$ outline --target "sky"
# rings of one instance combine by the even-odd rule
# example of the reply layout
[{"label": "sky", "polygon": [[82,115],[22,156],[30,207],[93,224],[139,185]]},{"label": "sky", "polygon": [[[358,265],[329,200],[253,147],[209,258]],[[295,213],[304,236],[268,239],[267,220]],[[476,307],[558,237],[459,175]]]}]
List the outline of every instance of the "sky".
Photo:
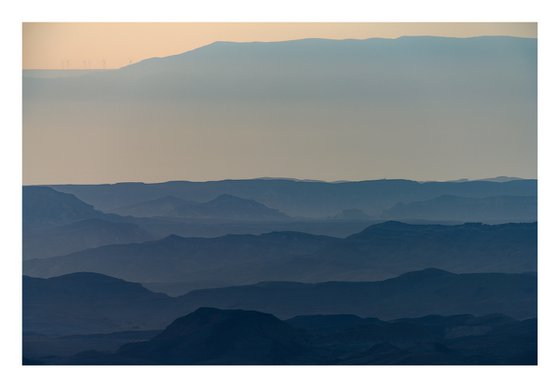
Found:
[{"label": "sky", "polygon": [[537,23],[23,23],[23,69],[103,69],[118,68],[147,58],[167,56],[180,53],[218,41],[234,41],[238,42],[261,41],[278,41],[308,38],[348,39],[363,39],[375,37],[394,38],[401,36],[424,35],[462,37],[489,35],[501,35],[536,38],[537,34]]},{"label": "sky", "polygon": [[[23,69],[66,69],[123,68],[115,72],[103,72],[99,78],[80,76],[56,80],[24,80],[23,117],[23,184],[110,183],[129,181],[158,182],[173,180],[199,181],[267,177],[284,177],[332,181],[394,178],[428,180],[478,179],[505,175],[535,179],[537,171],[536,41],[529,39],[482,41],[464,39],[440,41],[394,40],[395,52],[382,42],[345,42],[332,46],[313,43],[222,44],[205,46],[213,42],[280,42],[306,38],[361,39],[376,37],[424,36],[466,37],[495,35],[536,38],[536,23],[307,23],[303,24],[197,23],[177,24],[147,23],[34,23],[23,25]],[[185,52],[182,56],[126,67],[129,63]]]}]

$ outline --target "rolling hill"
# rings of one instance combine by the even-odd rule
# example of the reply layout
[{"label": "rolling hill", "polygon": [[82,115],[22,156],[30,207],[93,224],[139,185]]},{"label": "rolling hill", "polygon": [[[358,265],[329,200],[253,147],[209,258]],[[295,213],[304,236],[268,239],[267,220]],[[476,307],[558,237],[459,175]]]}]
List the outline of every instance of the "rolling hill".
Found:
[{"label": "rolling hill", "polygon": [[[46,363],[50,364],[185,365],[193,364],[212,365],[294,365],[342,364],[357,365],[413,365],[462,364],[491,365],[495,364],[518,365],[535,365],[537,361],[537,328],[535,319],[519,321],[497,314],[478,317],[470,315],[440,316],[435,315],[412,319],[385,321],[354,317],[353,323],[343,326],[331,324],[340,320],[339,316],[303,316],[283,322],[272,315],[250,310],[225,310],[210,308],[201,308],[175,320],[160,333],[147,340],[124,344],[116,352],[84,351],[70,357],[53,357],[36,360],[24,359],[25,364]],[[312,320],[316,325],[305,324]]]},{"label": "rolling hill", "polygon": [[437,314],[449,315],[460,314],[482,315],[500,313],[519,319],[536,317],[536,299],[537,279],[535,274],[504,274],[494,273],[472,274],[456,274],[434,269],[428,269],[377,282],[331,282],[311,284],[307,283],[268,282],[243,286],[196,290],[179,297],[170,297],[164,294],[151,292],[138,284],[94,273],[77,273],[46,279],[23,277],[23,312],[24,332],[46,335],[59,335],[105,333],[135,330],[160,330],[172,320],[201,307],[256,310],[272,314],[284,319],[299,315],[322,314],[349,314],[382,319],[392,319]]},{"label": "rolling hill", "polygon": [[[173,283],[176,294],[193,289],[248,284],[263,281],[284,281],[321,282],[334,280],[363,281],[386,279],[407,272],[432,267],[454,272],[536,272],[537,244],[537,223],[492,225],[476,224],[450,225],[413,225],[396,222],[387,222],[373,225],[344,239],[293,232],[277,232],[258,235],[230,235],[213,238],[187,238],[172,236],[159,240],[132,244],[109,245],[57,257],[24,261],[24,274],[37,277],[50,277],[75,272],[97,272],[131,281],[145,283]],[[183,284],[177,289],[178,282]]]},{"label": "rolling hill", "polygon": [[169,196],[128,206],[114,210],[115,213],[126,216],[145,217],[177,217],[193,219],[234,220],[259,220],[263,221],[278,220],[284,220],[288,217],[276,210],[272,209],[253,200],[245,199],[230,195],[222,194],[210,201],[200,203],[184,200],[171,196]]},{"label": "rolling hill", "polygon": [[158,200],[170,196],[184,201],[207,202],[223,194],[251,199],[293,217],[305,217],[324,218],[331,217],[347,209],[359,209],[375,217],[400,202],[424,201],[443,195],[450,195],[474,198],[497,196],[537,196],[537,180],[515,180],[503,182],[481,181],[453,182],[422,182],[394,179],[335,183],[302,181],[287,179],[248,179],[201,182],[178,181],[152,184],[138,183],[125,183],[98,185],[56,185],[51,187],[62,192],[70,193],[104,211],[110,211],[148,201]]},{"label": "rolling hill", "polygon": [[129,243],[136,243],[151,240],[153,236],[137,225],[125,222],[116,222],[95,218],[91,218],[63,225],[37,231],[26,231],[23,243],[23,258],[24,260],[62,255],[97,247],[105,245]]},{"label": "rolling hill", "polygon": [[503,223],[512,222],[533,222],[537,220],[537,196],[502,196],[474,198],[446,195],[427,200],[407,203],[400,203],[381,213],[380,217],[393,220],[411,219],[438,220],[451,220],[467,222]]},{"label": "rolling hill", "polygon": [[59,192],[48,187],[32,186],[23,186],[23,260],[62,255],[110,244],[140,242],[154,239],[154,235],[135,223],[142,220],[102,212],[71,194]]}]

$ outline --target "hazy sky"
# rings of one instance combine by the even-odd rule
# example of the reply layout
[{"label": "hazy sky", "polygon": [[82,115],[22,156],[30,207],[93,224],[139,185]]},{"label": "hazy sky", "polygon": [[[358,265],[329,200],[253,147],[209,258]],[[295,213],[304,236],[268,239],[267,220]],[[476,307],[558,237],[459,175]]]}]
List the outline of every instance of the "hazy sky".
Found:
[{"label": "hazy sky", "polygon": [[[463,37],[495,35],[536,38],[536,23],[471,23],[382,23],[233,24],[33,23],[24,25],[24,69],[125,67],[119,70],[51,79],[24,78],[23,121],[23,178],[25,184],[108,183],[127,181],[211,180],[271,177],[330,180],[360,180],[390,178],[428,180],[475,179],[503,175],[536,178],[537,146],[537,67],[536,40],[504,38],[464,39],[417,38],[338,41],[297,41],[304,38],[390,38],[415,35]],[[127,68],[128,63],[154,57],[163,57],[184,52],[188,54],[149,61]],[[264,44],[222,43],[206,46],[215,41],[281,42]]]},{"label": "hazy sky", "polygon": [[146,58],[166,56],[181,53],[217,41],[278,41],[307,38],[347,39],[351,38],[360,39],[375,37],[393,38],[405,35],[428,35],[462,37],[486,35],[502,35],[524,37],[537,37],[537,23],[23,23],[23,69],[55,69],[118,68]]}]

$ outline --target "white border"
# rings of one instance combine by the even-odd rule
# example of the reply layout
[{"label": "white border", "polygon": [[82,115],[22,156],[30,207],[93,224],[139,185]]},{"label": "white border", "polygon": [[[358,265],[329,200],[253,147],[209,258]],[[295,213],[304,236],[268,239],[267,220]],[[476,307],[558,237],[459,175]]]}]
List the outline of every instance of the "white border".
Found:
[{"label": "white border", "polygon": [[[3,55],[1,63],[2,107],[8,119],[3,119],[1,150],[2,182],[2,241],[5,248],[2,257],[3,278],[1,284],[2,309],[1,354],[2,381],[4,386],[27,387],[116,387],[120,385],[136,387],[179,386],[205,387],[236,386],[250,387],[357,386],[472,387],[477,384],[483,387],[498,384],[511,387],[558,387],[559,373],[555,368],[559,355],[558,327],[560,323],[557,298],[560,273],[556,245],[559,196],[557,166],[558,129],[557,104],[559,60],[556,48],[560,37],[557,18],[552,2],[538,1],[531,2],[474,0],[461,2],[424,0],[420,1],[328,1],[306,2],[291,0],[271,2],[253,0],[192,2],[186,1],[115,1],[101,0],[93,2],[27,0],[4,5],[0,23]],[[380,22],[425,21],[539,21],[539,358],[539,367],[222,367],[21,367],[21,276],[21,56],[21,21],[336,21],[376,21]]]}]

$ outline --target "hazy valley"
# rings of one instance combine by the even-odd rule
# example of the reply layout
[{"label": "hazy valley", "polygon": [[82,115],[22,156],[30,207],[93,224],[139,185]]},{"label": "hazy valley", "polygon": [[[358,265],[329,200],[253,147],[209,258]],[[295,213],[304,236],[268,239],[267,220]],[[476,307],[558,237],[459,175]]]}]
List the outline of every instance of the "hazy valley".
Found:
[{"label": "hazy valley", "polygon": [[[536,193],[535,181],[418,183],[405,181],[383,181],[336,183],[260,180],[197,184],[198,191],[210,196],[216,188],[227,184],[230,189],[207,201],[189,194],[190,181],[150,186],[133,184],[124,191],[132,204],[101,210],[99,204],[123,194],[123,185],[98,186],[24,187],[24,347],[27,363],[101,364],[156,363],[329,363],[521,363],[534,361],[536,302],[537,223],[534,202],[526,200]],[[307,205],[317,207],[323,196],[326,209],[322,217],[295,217],[289,201],[278,209],[254,200],[267,186],[286,185],[292,191],[316,190]],[[372,210],[342,211],[336,218],[328,204],[329,192],[341,192],[358,203],[386,204],[377,216],[356,217]],[[520,214],[520,223],[463,222],[477,220],[476,206],[488,217]],[[229,322],[206,328],[197,316],[204,314]],[[225,233],[216,237],[192,237],[184,233],[189,227],[211,234],[221,230]],[[523,351],[508,348],[508,335],[523,336]],[[486,341],[497,349],[493,355],[476,350],[476,341]],[[396,212],[412,215],[399,221],[384,220]],[[394,184],[411,188],[394,199]],[[205,341],[222,343],[205,356]],[[320,235],[296,230],[305,228],[328,232]],[[267,327],[262,334],[253,333],[252,325]],[[440,194],[450,192],[461,194],[448,200]],[[193,328],[175,328],[184,320]],[[400,198],[420,199],[403,205]],[[428,214],[446,221],[430,222]],[[241,345],[254,350],[236,353]],[[246,228],[257,233],[233,233]],[[269,357],[269,346],[279,350]],[[148,188],[153,200],[141,193]],[[517,213],[503,208],[516,205]],[[458,213],[468,200],[470,208]],[[95,207],[84,200],[94,198]]]}]

